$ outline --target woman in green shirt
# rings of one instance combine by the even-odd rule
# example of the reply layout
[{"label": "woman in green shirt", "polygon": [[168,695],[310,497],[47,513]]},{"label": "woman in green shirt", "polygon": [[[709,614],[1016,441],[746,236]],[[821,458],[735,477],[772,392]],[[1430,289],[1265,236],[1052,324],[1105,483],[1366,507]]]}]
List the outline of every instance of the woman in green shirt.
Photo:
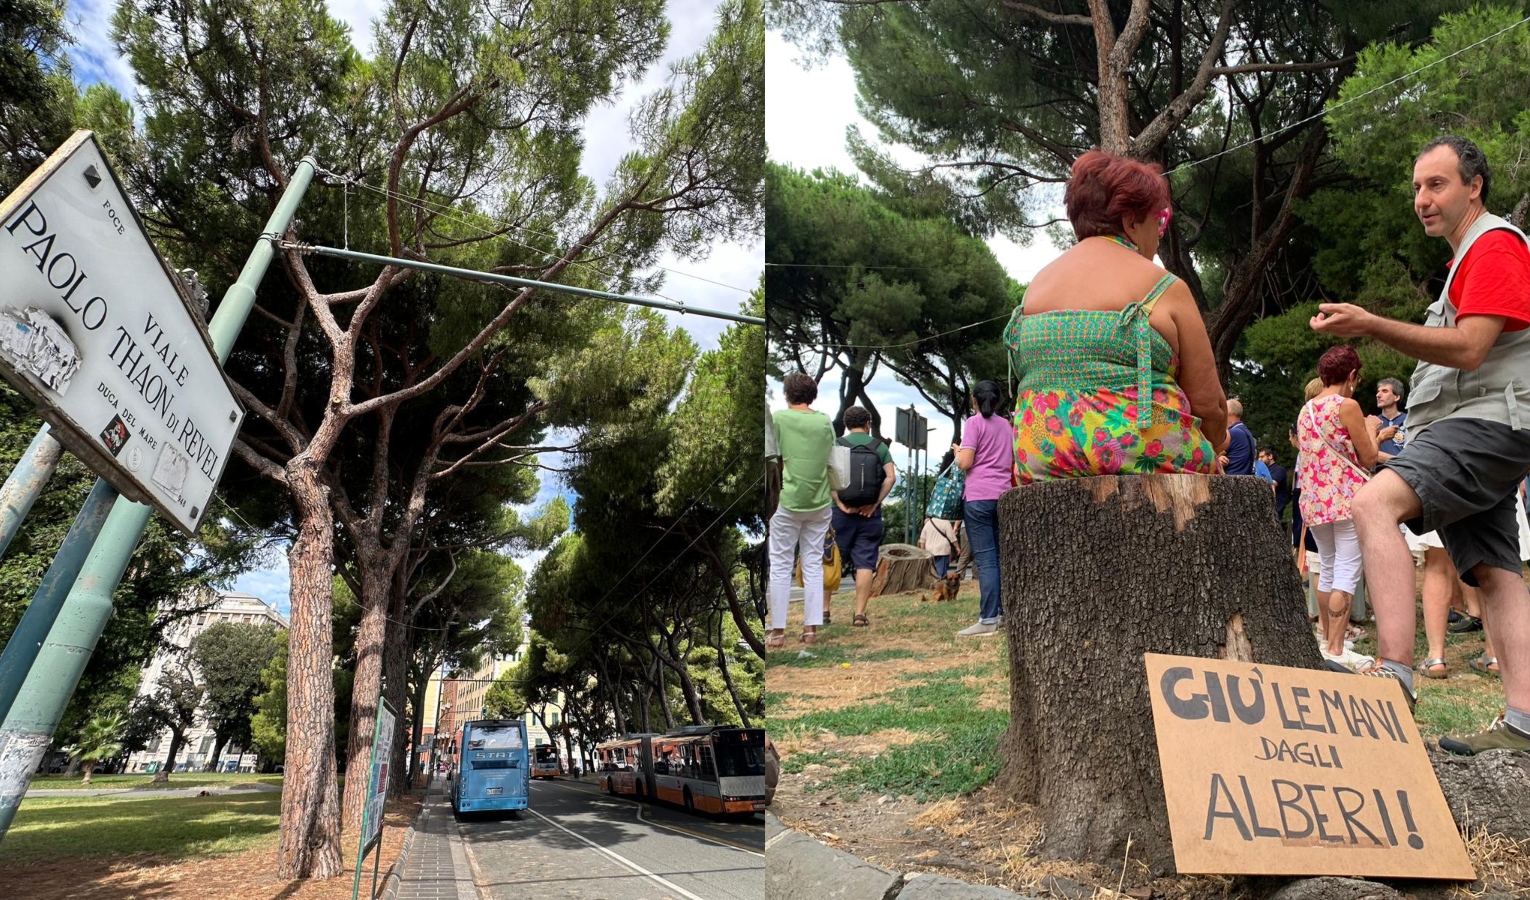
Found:
[{"label": "woman in green shirt", "polygon": [[817,395],[817,384],[812,378],[801,372],[788,375],[783,381],[788,408],[772,413],[784,470],[779,505],[769,524],[769,584],[770,630],[766,643],[768,648],[783,647],[795,553],[800,553],[805,588],[803,643],[815,643],[817,629],[823,618],[822,573],[822,545],[830,522],[831,502],[828,480],[828,462],[835,435],[828,417],[810,408]]}]

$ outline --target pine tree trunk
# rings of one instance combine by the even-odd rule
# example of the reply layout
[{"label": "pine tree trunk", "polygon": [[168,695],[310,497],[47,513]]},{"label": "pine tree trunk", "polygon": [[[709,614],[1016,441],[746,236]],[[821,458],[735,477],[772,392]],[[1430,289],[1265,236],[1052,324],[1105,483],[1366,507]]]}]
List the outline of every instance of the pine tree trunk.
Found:
[{"label": "pine tree trunk", "polygon": [[215,742],[211,758],[204,768],[204,772],[215,772],[217,771],[222,752],[227,742],[227,738],[221,734],[215,734]]},{"label": "pine tree trunk", "polygon": [[332,584],[333,518],[313,464],[297,461],[288,468],[290,492],[298,509],[299,530],[289,552],[292,615],[289,640],[287,746],[281,802],[281,824],[277,876],[283,879],[330,878],[342,870],[335,752],[332,618],[333,606]]},{"label": "pine tree trunk", "polygon": [[[377,584],[372,569],[366,568],[363,573],[362,596],[362,614],[356,637],[356,665],[353,684],[346,770],[351,775],[368,772],[374,737],[382,675],[387,626],[386,584]],[[359,833],[367,799],[368,779],[364,776],[346,778],[343,797],[341,832],[352,835]]]},{"label": "pine tree trunk", "polygon": [[173,729],[166,762],[155,774],[150,783],[167,783],[176,763],[176,759],[184,743],[183,732]]},{"label": "pine tree trunk", "polygon": [[934,572],[932,554],[911,544],[893,543],[881,546],[879,563],[872,582],[871,593],[873,597],[934,588],[937,581]]},{"label": "pine tree trunk", "polygon": [[1149,652],[1316,668],[1322,664],[1306,620],[1303,587],[1290,558],[1289,538],[1276,519],[1267,482],[1251,477],[1165,475],[1069,479],[1027,486],[1005,493],[999,508],[1003,600],[1010,660],[1011,722],[1001,745],[1000,789],[1036,807],[1044,823],[1040,855],[1119,866],[1131,838],[1131,857],[1162,871],[1172,870],[1173,857],[1143,654]]}]

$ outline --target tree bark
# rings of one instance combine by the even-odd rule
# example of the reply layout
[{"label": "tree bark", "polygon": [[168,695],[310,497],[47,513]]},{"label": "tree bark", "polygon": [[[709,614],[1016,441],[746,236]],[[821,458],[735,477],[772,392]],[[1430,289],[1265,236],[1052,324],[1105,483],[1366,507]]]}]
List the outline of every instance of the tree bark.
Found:
[{"label": "tree bark", "polygon": [[936,583],[931,553],[913,545],[893,543],[881,546],[878,566],[872,582],[871,596],[879,596],[933,588]]},{"label": "tree bark", "polygon": [[1036,807],[1043,821],[1042,857],[1077,859],[1118,866],[1131,839],[1131,857],[1164,872],[1173,869],[1173,857],[1143,654],[1149,652],[1317,668],[1322,662],[1305,618],[1304,593],[1266,483],[1256,478],[1186,475],[1074,478],[1011,489],[1000,501],[999,542],[1011,681],[1011,722],[1001,745],[1000,789]]},{"label": "tree bark", "polygon": [[212,754],[209,761],[204,768],[204,772],[216,772],[222,752],[227,742],[227,737],[221,734],[215,734],[215,742]]},{"label": "tree bark", "polygon": [[346,834],[359,834],[367,800],[368,780],[363,773],[368,772],[378,711],[379,690],[382,678],[387,626],[386,583],[378,585],[375,565],[367,565],[362,554],[363,559],[362,613],[355,642],[356,654],[347,754],[346,779],[343,795],[341,831]]},{"label": "tree bark", "polygon": [[331,566],[333,547],[333,516],[314,464],[299,457],[288,468],[289,487],[298,509],[298,532],[289,552],[292,615],[289,639],[287,746],[277,876],[284,879],[333,877],[342,870],[335,760]]},{"label": "tree bark", "polygon": [[184,731],[172,729],[172,735],[166,762],[155,774],[150,783],[165,783],[169,782],[169,776],[175,767],[176,759],[184,743]]}]

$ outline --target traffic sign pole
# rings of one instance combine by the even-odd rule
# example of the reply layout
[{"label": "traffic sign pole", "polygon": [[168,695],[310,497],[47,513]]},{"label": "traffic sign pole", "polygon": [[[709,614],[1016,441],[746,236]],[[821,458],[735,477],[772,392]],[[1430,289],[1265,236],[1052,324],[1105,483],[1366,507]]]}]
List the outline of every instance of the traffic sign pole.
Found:
[{"label": "traffic sign pole", "polygon": [[44,642],[52,629],[70,589],[74,584],[118,494],[105,480],[99,478],[79,512],[19,623],[0,654],[0,722],[4,721]]},{"label": "traffic sign pole", "polygon": [[54,472],[62,455],[63,447],[50,433],[50,426],[44,423],[0,489],[0,559],[5,552],[36,499],[41,493]]},{"label": "traffic sign pole", "polygon": [[[52,740],[55,729],[112,612],[112,596],[147,525],[152,508],[118,497],[33,665],[0,730],[0,842],[11,824],[30,780]],[[229,288],[207,328],[220,366],[227,358],[254,303],[256,291],[275,253],[271,243],[285,232],[315,173],[315,161],[307,156],[298,165],[235,284]]]}]

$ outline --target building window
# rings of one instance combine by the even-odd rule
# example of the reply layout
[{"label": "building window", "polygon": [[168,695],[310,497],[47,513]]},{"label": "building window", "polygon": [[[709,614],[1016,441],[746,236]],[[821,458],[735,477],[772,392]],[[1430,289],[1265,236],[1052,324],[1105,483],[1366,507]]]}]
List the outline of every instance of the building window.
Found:
[{"label": "building window", "polygon": [[209,753],[213,745],[215,738],[210,735],[202,737],[199,753],[204,756]]},{"label": "building window", "polygon": [[146,747],[146,752],[153,753],[157,753],[160,748],[162,739],[160,735],[156,734],[149,742]]},{"label": "building window", "polygon": [[208,615],[205,613],[201,613],[196,616],[195,620],[195,624],[199,626],[204,625],[208,619]]},{"label": "building window", "polygon": [[560,724],[560,715],[556,710],[550,713],[550,726],[555,727]]}]

